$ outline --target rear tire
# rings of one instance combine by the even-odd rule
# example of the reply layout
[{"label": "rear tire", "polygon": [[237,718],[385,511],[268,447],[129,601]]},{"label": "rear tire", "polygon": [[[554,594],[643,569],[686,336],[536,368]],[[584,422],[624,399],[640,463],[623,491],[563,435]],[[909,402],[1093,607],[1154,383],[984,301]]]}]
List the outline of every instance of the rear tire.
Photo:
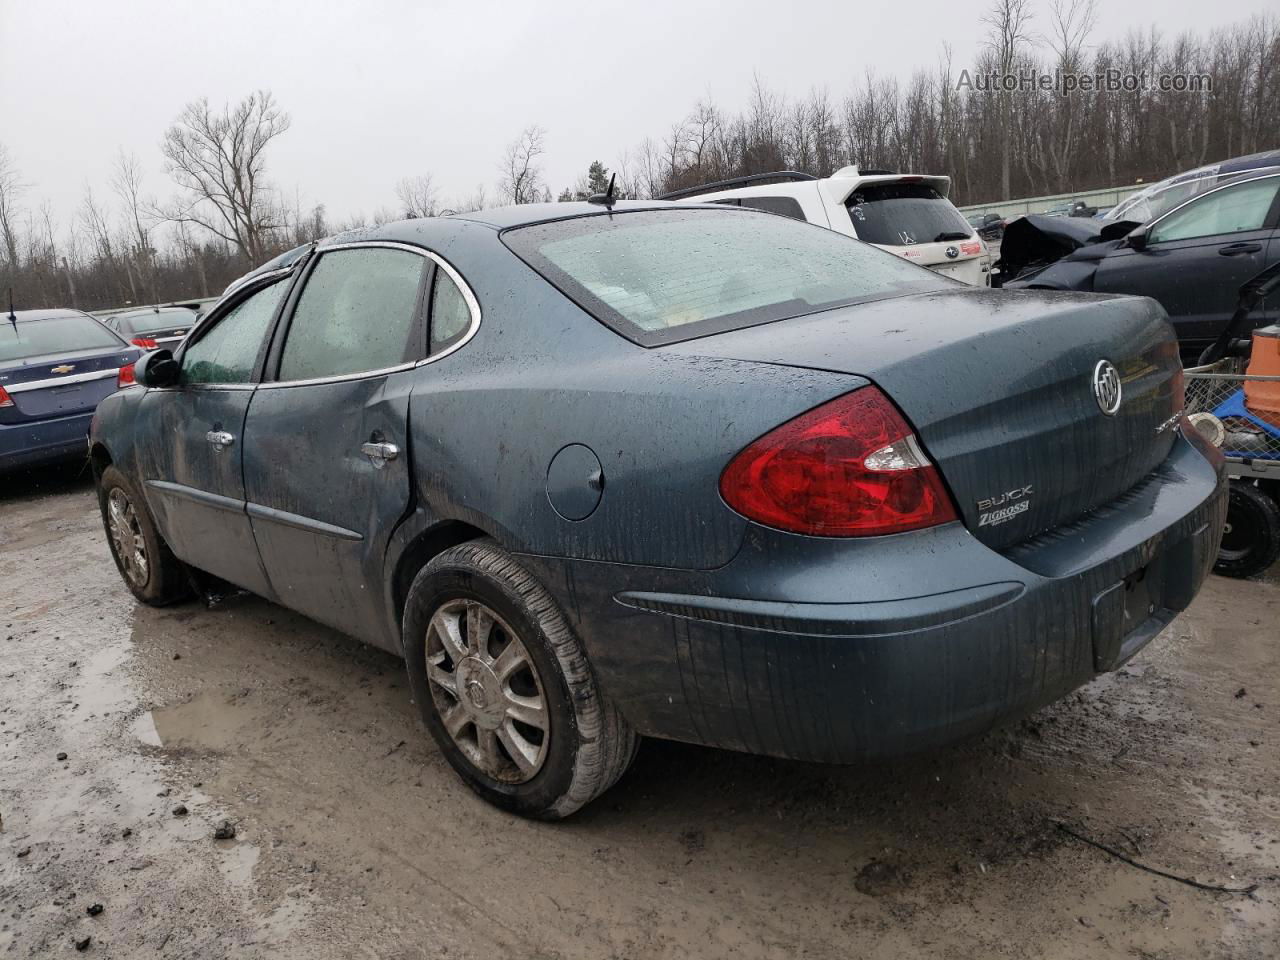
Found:
[{"label": "rear tire", "polygon": [[1222,575],[1239,578],[1248,577],[1266,570],[1280,557],[1280,507],[1272,497],[1250,481],[1231,480],[1225,532],[1213,571]]},{"label": "rear tire", "polygon": [[449,763],[475,792],[494,805],[523,816],[548,820],[564,818],[607,790],[623,775],[633,759],[638,738],[619,712],[599,691],[582,646],[549,593],[503,549],[488,539],[463,544],[441,553],[419,572],[409,591],[404,617],[403,644],[411,687],[424,721]]},{"label": "rear tire", "polygon": [[185,598],[190,594],[190,585],[184,567],[173,554],[159,533],[145,501],[130,480],[114,466],[107,466],[98,479],[98,496],[104,527],[113,558],[125,584],[139,601],[152,606],[163,606]]}]

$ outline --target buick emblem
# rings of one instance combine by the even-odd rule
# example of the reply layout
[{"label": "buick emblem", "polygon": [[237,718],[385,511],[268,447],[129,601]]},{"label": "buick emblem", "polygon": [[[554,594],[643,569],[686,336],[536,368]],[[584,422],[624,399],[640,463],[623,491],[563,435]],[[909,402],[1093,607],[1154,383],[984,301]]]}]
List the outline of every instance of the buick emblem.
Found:
[{"label": "buick emblem", "polygon": [[471,680],[466,684],[465,689],[466,694],[472,706],[479,710],[485,709],[488,705],[486,692],[482,683],[477,680]]},{"label": "buick emblem", "polygon": [[957,247],[953,246],[947,246],[944,251],[947,258],[954,259],[958,257],[959,251]]},{"label": "buick emblem", "polygon": [[1119,409],[1122,398],[1122,385],[1119,371],[1109,360],[1100,360],[1095,366],[1092,376],[1092,390],[1099,408],[1104,415],[1113,416]]}]

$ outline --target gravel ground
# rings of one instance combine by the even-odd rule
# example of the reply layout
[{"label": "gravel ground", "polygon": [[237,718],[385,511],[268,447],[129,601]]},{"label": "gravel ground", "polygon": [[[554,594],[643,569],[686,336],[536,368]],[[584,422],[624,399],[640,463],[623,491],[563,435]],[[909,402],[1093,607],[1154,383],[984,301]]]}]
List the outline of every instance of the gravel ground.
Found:
[{"label": "gravel ground", "polygon": [[[0,956],[174,957],[589,958],[779,957],[1258,958],[1280,956],[1280,570],[1250,583],[1212,578],[1193,608],[1131,663],[1012,729],[896,763],[842,769],[792,763],[668,743],[645,742],[633,770],[604,798],[564,824],[524,823],[483,805],[456,779],[415,719],[400,661],[254,597],[154,610],[136,605],[111,565],[91,487],[71,471],[40,471],[0,482]],[[1258,889],[1251,895],[1209,892],[1142,871],[1066,834],[1058,822],[1148,865],[1200,882]],[[225,823],[236,835],[214,839]]]}]

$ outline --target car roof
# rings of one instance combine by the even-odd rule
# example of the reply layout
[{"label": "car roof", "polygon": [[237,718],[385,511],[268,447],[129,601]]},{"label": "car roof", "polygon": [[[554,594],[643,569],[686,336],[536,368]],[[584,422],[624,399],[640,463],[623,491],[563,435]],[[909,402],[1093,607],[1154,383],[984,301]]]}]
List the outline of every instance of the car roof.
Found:
[{"label": "car roof", "polygon": [[641,210],[687,210],[690,204],[679,204],[669,201],[645,200],[619,200],[610,208],[601,204],[579,201],[552,203],[539,203],[500,207],[469,213],[453,215],[446,219],[469,220],[486,224],[497,229],[504,229],[555,220],[588,216],[607,215],[612,212],[629,212]]},{"label": "car roof", "polygon": [[[465,230],[481,228],[501,230],[558,220],[650,210],[685,211],[697,206],[723,211],[725,207],[712,204],[691,204],[660,201],[619,200],[610,208],[600,204],[577,202],[534,203],[493,208],[439,217],[402,220],[343,233],[321,240],[316,247],[323,249],[350,243],[376,241],[399,242],[430,247],[442,243]],[[265,267],[257,270],[255,274],[265,272]]]},{"label": "car roof", "polygon": [[1220,165],[1220,173],[1224,174],[1275,166],[1280,166],[1280,150],[1271,150],[1222,161]]},{"label": "car roof", "polygon": [[172,306],[168,307],[145,308],[116,313],[111,315],[112,319],[121,320],[127,320],[147,316],[174,314],[181,314],[188,318],[195,316],[193,308],[182,306]]},{"label": "car roof", "polygon": [[[13,313],[18,322],[29,322],[49,319],[73,317],[83,317],[99,322],[95,318],[81,310],[64,308],[49,308],[47,309],[38,309],[18,310]],[[3,311],[0,315],[0,322],[9,322],[10,313]]]},{"label": "car roof", "polygon": [[[383,242],[438,248],[464,231],[475,230],[497,231],[552,221],[648,210],[685,211],[700,208],[721,211],[738,209],[710,203],[682,203],[646,200],[619,200],[610,207],[585,201],[541,203],[506,206],[444,216],[402,220],[348,231],[296,248],[263,264],[233,281],[224,292],[224,296],[254,280],[292,267],[310,249],[324,250],[356,243]],[[756,211],[743,210],[747,215]]]}]

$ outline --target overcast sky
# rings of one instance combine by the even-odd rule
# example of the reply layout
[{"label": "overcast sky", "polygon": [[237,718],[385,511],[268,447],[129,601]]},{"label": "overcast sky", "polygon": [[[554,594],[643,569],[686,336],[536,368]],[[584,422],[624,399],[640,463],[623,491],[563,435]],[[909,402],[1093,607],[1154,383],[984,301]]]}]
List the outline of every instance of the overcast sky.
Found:
[{"label": "overcast sky", "polygon": [[[933,66],[947,42],[957,69],[970,64],[980,42],[986,0],[927,0],[873,4],[831,0],[718,3],[660,0],[615,5],[557,0],[507,4],[473,0],[367,0],[345,3],[218,0],[0,0],[0,141],[8,146],[29,188],[24,201],[34,207],[47,196],[62,221],[71,216],[87,183],[104,190],[118,149],[136,152],[148,173],[148,189],[163,200],[173,192],[162,168],[158,142],[185,102],[205,94],[218,105],[259,88],[271,89],[292,118],[292,128],[270,149],[269,176],[281,188],[300,191],[305,205],[323,201],[333,219],[394,204],[393,186],[400,177],[430,171],[445,197],[469,194],[482,182],[493,195],[502,147],[532,122],[547,130],[546,178],[554,193],[570,183],[596,158],[612,166],[621,151],[663,131],[704,95],[730,110],[743,106],[755,71],[771,88],[793,96],[824,85],[837,101],[869,70],[906,79],[915,68]],[[1093,38],[1113,38],[1156,21],[1165,34],[1229,23],[1271,7],[1261,0],[1107,0]],[[1048,0],[1033,0],[1046,27]]]}]

